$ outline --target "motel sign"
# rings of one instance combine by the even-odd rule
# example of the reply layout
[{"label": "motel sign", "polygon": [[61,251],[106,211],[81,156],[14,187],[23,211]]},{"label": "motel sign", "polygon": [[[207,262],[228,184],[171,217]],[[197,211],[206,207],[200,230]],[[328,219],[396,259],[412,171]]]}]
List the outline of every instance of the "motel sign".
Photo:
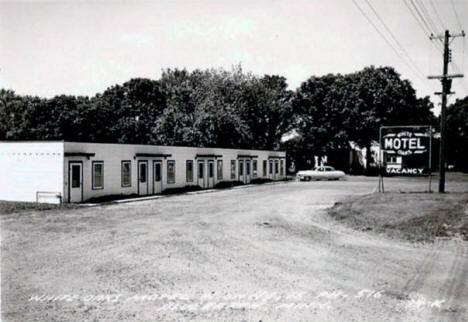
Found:
[{"label": "motel sign", "polygon": [[425,153],[428,149],[428,146],[421,140],[427,135],[424,133],[417,133],[406,131],[403,131],[395,133],[389,133],[383,136],[383,151],[384,151],[390,154],[396,154],[404,156],[404,155],[419,154]]},{"label": "motel sign", "polygon": [[431,132],[431,127],[427,126],[385,126],[380,128],[380,151],[381,163],[384,169],[384,173],[388,175],[421,175],[430,174],[431,162],[431,147],[432,143]]}]

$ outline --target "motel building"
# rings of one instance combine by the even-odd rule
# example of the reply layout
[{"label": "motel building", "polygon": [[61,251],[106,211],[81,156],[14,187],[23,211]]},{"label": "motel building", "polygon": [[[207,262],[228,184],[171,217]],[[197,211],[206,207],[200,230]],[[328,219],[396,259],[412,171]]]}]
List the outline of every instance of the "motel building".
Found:
[{"label": "motel building", "polygon": [[31,141],[29,142],[0,142],[0,200],[60,203],[81,202],[94,198],[112,195],[137,195],[141,196],[158,194],[168,189],[197,185],[204,189],[213,188],[218,182],[239,181],[248,184],[254,179],[282,180],[285,176],[286,158],[285,152],[275,151],[231,149],[120,144],[84,143],[57,141]]}]

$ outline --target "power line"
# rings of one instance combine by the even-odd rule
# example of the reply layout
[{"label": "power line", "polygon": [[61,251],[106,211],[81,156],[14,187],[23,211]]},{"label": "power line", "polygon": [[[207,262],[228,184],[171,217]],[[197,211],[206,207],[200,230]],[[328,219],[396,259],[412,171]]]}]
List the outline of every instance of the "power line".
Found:
[{"label": "power line", "polygon": [[[408,0],[404,0],[404,3],[406,7],[407,7],[413,17],[416,21],[423,32],[425,34],[429,36],[432,34],[432,31],[426,27],[425,26],[420,20],[415,12],[415,10],[411,7],[407,1]],[[441,43],[437,42],[432,42],[431,40],[431,44],[433,44],[435,48],[437,48],[438,49],[441,54],[443,51],[441,47],[442,46]]]},{"label": "power line", "polygon": [[408,0],[404,0],[404,3],[416,21],[423,32],[425,34],[429,34],[430,36],[430,30],[427,30],[425,26],[424,26],[416,15],[413,8],[411,8],[407,1]]},{"label": "power line", "polygon": [[429,0],[431,1],[429,2],[432,8],[434,13],[442,28],[443,30],[447,29],[445,27],[445,25],[439,14],[437,9],[436,8],[434,3],[433,0]]},{"label": "power line", "polygon": [[449,0],[451,1],[451,5],[455,15],[456,19],[457,22],[460,29],[461,30],[463,30],[462,25],[461,25],[459,17],[454,4],[453,0]]},{"label": "power line", "polygon": [[[355,5],[361,13],[377,32],[380,36],[380,37],[384,39],[388,46],[392,48],[392,49],[395,53],[408,67],[412,68],[412,66],[408,64],[408,63],[403,57],[396,49],[393,45],[384,35],[380,30],[369,17],[356,1],[357,0],[352,0]],[[417,73],[416,74],[424,80],[424,78],[422,77]]]},{"label": "power line", "polygon": [[430,25],[425,17],[421,12],[419,8],[413,0],[409,0],[411,4],[415,10],[416,14],[418,15],[422,22],[429,31],[430,35],[431,34],[437,33],[436,32]]},{"label": "power line", "polygon": [[372,5],[369,1],[370,0],[365,0],[373,12],[384,27],[394,41],[403,53],[418,72],[423,76],[423,72],[419,69],[417,65],[413,60],[406,50],[401,44],[387,25]]},{"label": "power line", "polygon": [[440,30],[437,26],[429,12],[429,11],[424,4],[425,3],[421,0],[416,0],[419,5],[420,8],[423,15],[426,19],[434,31],[439,32]]}]

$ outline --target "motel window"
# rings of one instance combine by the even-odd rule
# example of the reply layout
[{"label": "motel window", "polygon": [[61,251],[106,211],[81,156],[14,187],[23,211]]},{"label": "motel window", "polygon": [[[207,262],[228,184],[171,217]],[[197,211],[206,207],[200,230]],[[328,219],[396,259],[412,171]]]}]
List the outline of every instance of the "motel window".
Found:
[{"label": "motel window", "polygon": [[130,187],[131,185],[131,161],[122,161],[121,166],[121,186],[124,187]]},{"label": "motel window", "polygon": [[251,164],[250,160],[248,161],[246,161],[246,175],[250,175],[250,162]]},{"label": "motel window", "polygon": [[167,161],[167,183],[175,183],[175,162],[174,160],[171,160]]},{"label": "motel window", "polygon": [[186,163],[186,182],[193,182],[193,161],[191,160],[187,160]]},{"label": "motel window", "polygon": [[217,180],[222,180],[223,178],[223,161],[221,160],[217,160]]},{"label": "motel window", "polygon": [[198,165],[198,177],[199,179],[203,179],[204,177],[204,172],[203,174],[204,168],[204,164],[203,162],[199,162]]},{"label": "motel window", "polygon": [[253,177],[257,177],[257,160],[253,160],[252,167]]},{"label": "motel window", "polygon": [[267,161],[265,160],[263,160],[263,176],[267,176]]},{"label": "motel window", "polygon": [[81,185],[81,165],[73,165],[71,166],[72,172],[72,188],[79,188]]},{"label": "motel window", "polygon": [[159,161],[158,161],[154,163],[154,181],[157,182],[161,182],[162,178],[162,172],[161,167],[162,169],[162,163]]},{"label": "motel window", "polygon": [[269,174],[273,174],[273,161],[270,161],[269,164]]},{"label": "motel window", "polygon": [[139,182],[142,183],[146,183],[147,181],[147,163],[142,162],[138,164],[139,168]]},{"label": "motel window", "polygon": [[275,174],[278,174],[279,172],[278,161],[275,161]]},{"label": "motel window", "polygon": [[239,161],[239,176],[243,176],[244,171],[243,167],[244,165],[244,161]]},{"label": "motel window", "polygon": [[92,166],[92,189],[103,189],[104,187],[104,163],[101,161],[93,161]]},{"label": "motel window", "polygon": [[236,177],[236,162],[235,160],[231,160],[231,179],[235,179]]},{"label": "motel window", "polygon": [[284,160],[281,160],[280,163],[280,175],[283,176],[284,174]]},{"label": "motel window", "polygon": [[209,162],[209,178],[213,178],[214,176],[214,166],[213,162]]}]

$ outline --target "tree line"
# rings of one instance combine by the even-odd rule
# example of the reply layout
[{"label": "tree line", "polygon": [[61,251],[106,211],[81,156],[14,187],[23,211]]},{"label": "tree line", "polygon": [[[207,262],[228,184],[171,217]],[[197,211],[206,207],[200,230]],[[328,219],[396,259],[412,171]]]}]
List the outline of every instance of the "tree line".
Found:
[{"label": "tree line", "polygon": [[[362,70],[345,75],[337,74],[310,77],[294,91],[290,90],[284,77],[277,75],[267,75],[259,76],[244,72],[239,65],[230,70],[214,69],[188,71],[183,69],[166,69],[158,80],[139,78],[132,79],[120,85],[115,85],[92,97],[61,95],[47,99],[34,96],[22,96],[9,89],[0,89],[0,140],[61,140],[89,142],[147,144],[258,149],[286,149],[300,166],[312,155],[326,155],[332,152],[347,149],[350,140],[362,147],[369,147],[372,141],[377,139],[380,125],[431,124],[436,125],[437,121],[431,110],[433,106],[428,97],[418,98],[410,82],[404,79],[391,67],[367,67]],[[281,136],[293,130],[297,134],[294,139],[282,143]]]}]

